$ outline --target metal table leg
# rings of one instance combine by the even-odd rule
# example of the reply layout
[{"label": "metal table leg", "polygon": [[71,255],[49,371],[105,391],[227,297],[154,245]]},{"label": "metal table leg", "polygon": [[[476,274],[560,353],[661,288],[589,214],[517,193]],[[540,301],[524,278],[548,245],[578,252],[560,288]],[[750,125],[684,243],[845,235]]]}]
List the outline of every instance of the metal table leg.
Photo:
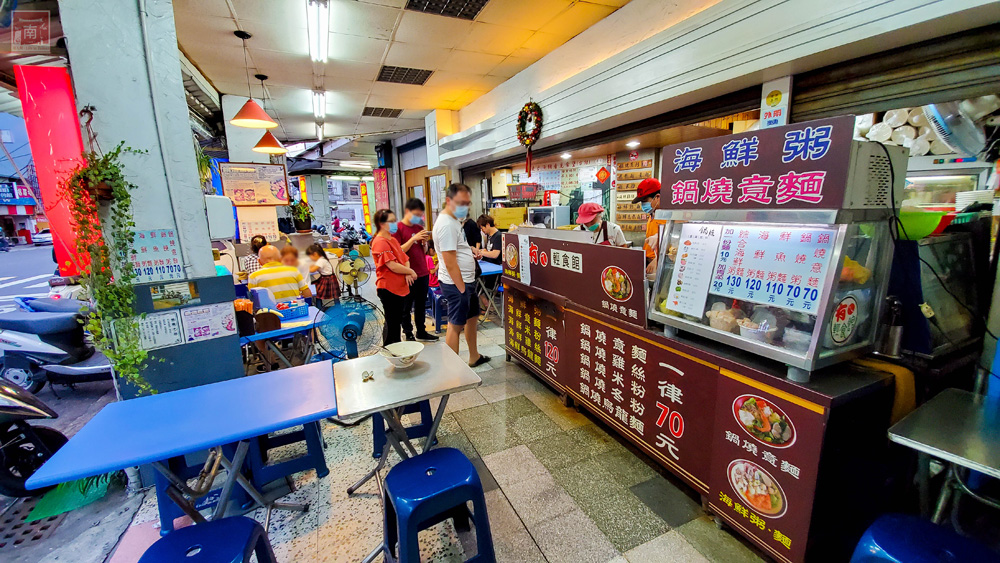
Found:
[{"label": "metal table leg", "polygon": [[428,435],[425,440],[422,451],[425,452],[431,448],[434,442],[441,421],[445,412],[446,407],[450,394],[442,396],[438,407],[432,422]]},{"label": "metal table leg", "polygon": [[276,354],[278,360],[284,364],[284,366],[289,368],[294,366],[291,363],[274,344],[270,339],[265,340],[265,346],[274,353]]},{"label": "metal table leg", "polygon": [[481,276],[477,281],[479,287],[481,291],[488,299],[488,303],[483,313],[483,320],[488,319],[490,309],[493,309],[500,317],[500,314],[494,301],[496,292],[495,288],[491,291],[485,284]]},{"label": "metal table leg", "polygon": [[923,518],[929,519],[931,515],[930,484],[930,456],[923,453],[918,453],[917,462],[917,472],[916,476],[918,489],[918,497],[920,513]]}]

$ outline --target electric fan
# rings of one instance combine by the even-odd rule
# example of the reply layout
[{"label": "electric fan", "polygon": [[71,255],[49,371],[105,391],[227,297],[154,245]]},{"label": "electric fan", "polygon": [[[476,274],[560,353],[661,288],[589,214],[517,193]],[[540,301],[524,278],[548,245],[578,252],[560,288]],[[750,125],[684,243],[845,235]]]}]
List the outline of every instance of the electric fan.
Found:
[{"label": "electric fan", "polygon": [[337,274],[338,278],[349,291],[352,287],[354,296],[361,296],[357,289],[371,278],[371,265],[355,251],[352,251],[341,260],[337,268]]},{"label": "electric fan", "polygon": [[382,312],[372,303],[360,297],[355,297],[340,301],[324,311],[322,319],[317,322],[318,336],[318,344],[326,353],[328,359],[339,360],[375,354],[380,348],[384,318]]},{"label": "electric fan", "polygon": [[[997,130],[992,120],[984,119],[1000,107],[1000,100],[995,96],[983,96],[983,97],[955,102],[931,104],[922,107],[923,113],[941,141],[956,152],[972,156],[977,156],[986,161],[995,160],[995,155],[989,156],[992,146],[986,144],[996,136]],[[989,126],[989,136],[985,128]]]}]

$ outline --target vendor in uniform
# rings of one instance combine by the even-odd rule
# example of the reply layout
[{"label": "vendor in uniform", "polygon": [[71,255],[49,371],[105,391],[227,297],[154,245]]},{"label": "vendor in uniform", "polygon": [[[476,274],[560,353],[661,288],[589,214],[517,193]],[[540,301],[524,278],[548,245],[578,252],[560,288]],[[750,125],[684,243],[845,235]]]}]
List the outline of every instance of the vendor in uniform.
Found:
[{"label": "vendor in uniform", "polygon": [[647,220],[645,232],[645,238],[643,248],[646,256],[647,274],[655,272],[659,247],[659,229],[665,225],[667,221],[654,219],[654,213],[660,206],[660,199],[661,185],[660,181],[654,178],[648,178],[641,181],[637,188],[637,196],[632,200],[632,204],[639,203],[643,212],[647,214]]},{"label": "vendor in uniform", "polygon": [[619,226],[603,219],[605,209],[597,203],[584,203],[579,207],[577,221],[580,226],[580,230],[586,230],[591,232],[595,244],[623,247],[627,246],[628,242]]}]

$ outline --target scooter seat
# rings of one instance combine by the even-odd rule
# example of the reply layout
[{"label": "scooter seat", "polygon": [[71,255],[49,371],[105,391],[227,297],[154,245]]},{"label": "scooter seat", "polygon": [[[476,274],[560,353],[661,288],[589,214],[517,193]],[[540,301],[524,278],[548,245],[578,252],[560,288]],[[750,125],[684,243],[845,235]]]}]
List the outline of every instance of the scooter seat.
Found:
[{"label": "scooter seat", "polygon": [[81,328],[80,315],[75,313],[48,313],[42,312],[32,313],[13,312],[0,315],[0,330],[8,330],[39,335],[48,335],[72,331]]},{"label": "scooter seat", "polygon": [[35,312],[66,313],[80,313],[85,307],[89,312],[89,304],[76,299],[36,298],[27,303]]}]

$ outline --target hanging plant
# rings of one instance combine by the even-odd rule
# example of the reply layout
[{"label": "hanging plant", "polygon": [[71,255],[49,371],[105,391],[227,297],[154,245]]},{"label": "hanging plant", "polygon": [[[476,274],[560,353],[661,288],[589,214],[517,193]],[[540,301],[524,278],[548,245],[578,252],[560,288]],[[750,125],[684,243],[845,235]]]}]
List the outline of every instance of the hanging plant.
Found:
[{"label": "hanging plant", "polygon": [[290,212],[292,216],[295,228],[299,232],[311,232],[312,228],[313,210],[310,204],[304,200],[300,199],[290,206]]},{"label": "hanging plant", "polygon": [[[90,333],[96,346],[110,361],[117,376],[146,393],[156,393],[140,373],[149,353],[140,346],[138,315],[135,310],[134,280],[136,276],[129,260],[135,237],[132,204],[132,191],[136,187],[126,179],[120,159],[123,154],[140,154],[144,153],[120,144],[104,155],[94,152],[84,153],[85,164],[74,170],[61,187],[62,195],[69,204],[72,225],[76,233],[76,251],[85,263],[78,264],[82,283],[93,305],[85,327]],[[102,226],[98,218],[99,200],[110,200],[107,222]]]},{"label": "hanging plant", "polygon": [[197,162],[199,177],[204,192],[209,195],[215,195],[215,190],[211,184],[212,174],[215,167],[210,156],[205,151],[203,147],[195,140],[196,163]]},{"label": "hanging plant", "polygon": [[[542,127],[542,114],[540,106],[532,101],[528,101],[519,113],[517,121],[517,135],[519,143],[527,148],[526,171],[527,176],[531,176],[532,150],[533,145],[536,144],[540,136]],[[528,123],[532,123],[532,128],[528,130]]]}]

